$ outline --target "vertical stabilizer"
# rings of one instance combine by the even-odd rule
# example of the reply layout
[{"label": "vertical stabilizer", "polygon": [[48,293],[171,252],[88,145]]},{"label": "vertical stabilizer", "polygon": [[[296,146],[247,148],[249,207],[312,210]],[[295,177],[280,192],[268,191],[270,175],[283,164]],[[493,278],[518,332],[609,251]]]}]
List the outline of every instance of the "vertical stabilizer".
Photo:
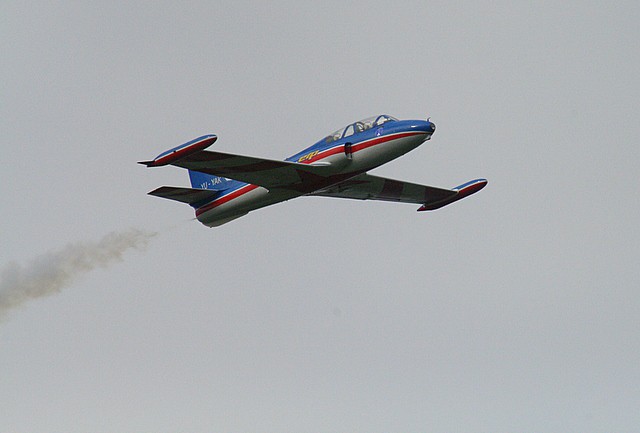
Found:
[{"label": "vertical stabilizer", "polygon": [[239,182],[228,178],[212,175],[192,170],[188,170],[192,188],[201,189],[211,189],[221,191],[235,187]]}]

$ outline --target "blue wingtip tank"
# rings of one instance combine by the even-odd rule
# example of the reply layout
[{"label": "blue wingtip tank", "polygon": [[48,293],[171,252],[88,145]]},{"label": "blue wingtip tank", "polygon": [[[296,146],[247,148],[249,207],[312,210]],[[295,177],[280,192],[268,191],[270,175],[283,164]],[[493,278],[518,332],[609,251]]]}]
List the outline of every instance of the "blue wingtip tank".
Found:
[{"label": "blue wingtip tank", "polygon": [[162,153],[152,160],[150,161],[140,161],[139,163],[147,166],[148,167],[153,167],[164,166],[176,161],[187,156],[201,151],[212,145],[217,139],[217,135],[209,134],[197,138],[174,148],[168,150]]}]

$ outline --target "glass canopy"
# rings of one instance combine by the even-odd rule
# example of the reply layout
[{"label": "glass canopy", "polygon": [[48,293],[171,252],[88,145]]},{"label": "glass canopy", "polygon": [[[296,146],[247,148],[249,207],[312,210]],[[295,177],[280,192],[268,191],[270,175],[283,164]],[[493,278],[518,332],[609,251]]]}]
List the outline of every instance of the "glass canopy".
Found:
[{"label": "glass canopy", "polygon": [[390,121],[395,121],[399,120],[391,116],[382,114],[382,115],[373,116],[356,122],[342,128],[327,136],[325,140],[328,143],[347,137],[354,134],[362,132],[376,126],[379,126]]}]

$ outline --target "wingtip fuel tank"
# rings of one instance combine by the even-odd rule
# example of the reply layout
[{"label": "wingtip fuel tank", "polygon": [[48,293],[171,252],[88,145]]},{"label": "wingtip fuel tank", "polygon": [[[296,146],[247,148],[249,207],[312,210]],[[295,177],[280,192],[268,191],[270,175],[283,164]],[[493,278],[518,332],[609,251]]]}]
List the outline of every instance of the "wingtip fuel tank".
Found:
[{"label": "wingtip fuel tank", "polygon": [[201,151],[212,145],[217,139],[216,135],[211,134],[202,136],[176,147],[166,151],[157,156],[156,158],[150,161],[140,161],[139,163],[147,166],[148,167],[155,167],[164,166],[172,163],[185,157]]},{"label": "wingtip fuel tank", "polygon": [[435,210],[459,200],[460,200],[479,191],[487,185],[488,181],[485,179],[475,179],[452,189],[457,194],[445,200],[434,203],[422,205],[418,210],[418,212]]}]

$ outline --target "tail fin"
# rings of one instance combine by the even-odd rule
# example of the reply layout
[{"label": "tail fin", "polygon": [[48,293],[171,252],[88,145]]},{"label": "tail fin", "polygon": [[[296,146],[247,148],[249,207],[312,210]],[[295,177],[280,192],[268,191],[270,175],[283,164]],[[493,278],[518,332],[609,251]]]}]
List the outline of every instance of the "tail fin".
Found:
[{"label": "tail fin", "polygon": [[222,191],[233,188],[242,182],[230,179],[224,177],[216,176],[192,170],[188,170],[192,188]]}]

